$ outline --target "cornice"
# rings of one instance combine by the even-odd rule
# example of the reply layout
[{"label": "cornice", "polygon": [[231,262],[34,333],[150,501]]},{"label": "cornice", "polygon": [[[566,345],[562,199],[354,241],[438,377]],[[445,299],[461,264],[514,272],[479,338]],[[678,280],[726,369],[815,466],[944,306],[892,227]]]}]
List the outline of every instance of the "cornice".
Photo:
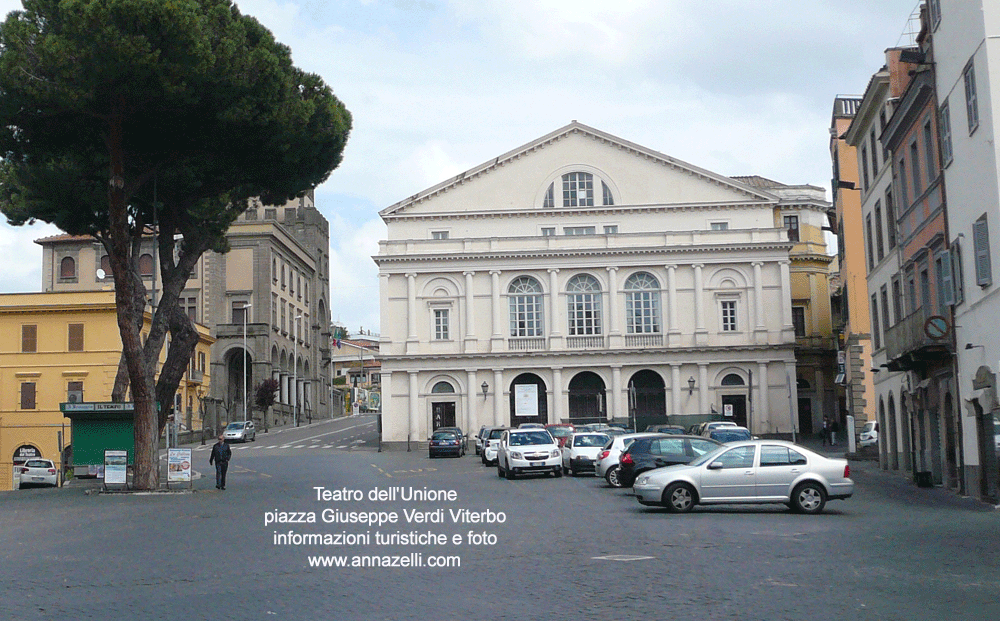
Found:
[{"label": "cornice", "polygon": [[[731,361],[733,352],[757,353],[764,352],[788,352],[794,356],[795,343],[790,343],[767,345],[727,345],[696,347],[670,347],[631,349],[612,349],[597,351],[589,349],[573,350],[564,350],[488,352],[473,354],[462,353],[450,354],[437,353],[392,355],[384,353],[381,357],[383,369],[390,363],[425,362],[432,362],[438,365],[441,370],[446,370],[448,362],[453,362],[457,368],[465,370],[474,361],[518,360],[564,358],[586,358],[591,365],[595,359],[609,358],[620,364],[629,356],[637,359],[636,364],[650,365],[642,357],[652,354],[705,354],[724,355],[725,359],[718,362]],[[707,360],[709,364],[717,361]]]},{"label": "cornice", "polygon": [[[589,208],[573,207],[569,208],[558,207],[543,209],[534,208],[518,210],[482,210],[457,212],[407,213],[398,213],[382,215],[384,220],[402,221],[492,219],[525,217],[580,216],[629,214],[643,212],[651,213],[685,211],[725,211],[741,209],[773,209],[781,206],[778,201],[774,201],[719,203],[640,204],[632,205],[597,206]],[[789,204],[788,209],[820,208],[816,205]]]},{"label": "cornice", "polygon": [[391,263],[406,263],[418,261],[432,261],[436,263],[463,261],[489,261],[493,262],[513,259],[517,260],[582,257],[633,256],[646,255],[681,255],[710,252],[726,255],[735,252],[757,252],[763,250],[788,251],[794,245],[790,242],[769,242],[758,244],[741,244],[721,246],[692,246],[669,248],[645,248],[641,249],[611,248],[573,250],[566,249],[542,251],[457,253],[444,255],[436,254],[376,255],[372,257],[376,264]]}]

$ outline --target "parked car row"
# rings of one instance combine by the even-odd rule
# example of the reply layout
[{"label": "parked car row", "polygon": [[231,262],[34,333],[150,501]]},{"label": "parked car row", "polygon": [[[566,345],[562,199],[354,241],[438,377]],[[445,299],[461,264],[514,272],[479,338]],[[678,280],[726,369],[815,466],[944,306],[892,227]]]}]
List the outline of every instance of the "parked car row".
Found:
[{"label": "parked car row", "polygon": [[595,430],[578,428],[566,436],[561,445],[548,428],[484,427],[478,435],[484,464],[496,464],[498,477],[512,479],[521,474],[541,473],[554,475],[589,473],[605,478],[610,487],[631,487],[640,504],[665,507],[672,512],[687,512],[697,505],[728,504],[784,504],[796,512],[811,514],[822,512],[828,501],[851,498],[854,486],[846,459],[829,458],[788,441],[754,439],[747,429],[727,422],[722,424],[704,424],[690,431],[700,431],[702,435],[677,434],[675,429],[637,433],[616,433],[607,429]]}]

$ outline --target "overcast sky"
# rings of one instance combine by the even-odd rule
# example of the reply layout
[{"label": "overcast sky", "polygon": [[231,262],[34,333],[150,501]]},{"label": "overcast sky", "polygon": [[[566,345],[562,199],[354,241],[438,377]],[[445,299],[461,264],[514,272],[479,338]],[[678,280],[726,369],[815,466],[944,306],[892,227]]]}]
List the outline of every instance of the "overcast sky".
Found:
[{"label": "overcast sky", "polygon": [[[787,184],[830,185],[829,128],[834,96],[862,93],[871,75],[883,64],[885,48],[907,43],[907,21],[918,5],[916,0],[506,0],[243,0],[237,5],[273,31],[277,39],[291,47],[296,65],[321,75],[353,114],[354,128],[341,166],[317,192],[317,205],[331,223],[331,316],[352,330],[378,330],[378,277],[372,258],[386,232],[377,211],[575,120],[725,176],[758,174]],[[38,291],[41,283],[41,251],[33,240],[56,232],[47,225],[16,228],[0,223],[0,256],[9,257],[0,275],[0,292]],[[20,1],[0,0],[1,14],[20,7]]]}]

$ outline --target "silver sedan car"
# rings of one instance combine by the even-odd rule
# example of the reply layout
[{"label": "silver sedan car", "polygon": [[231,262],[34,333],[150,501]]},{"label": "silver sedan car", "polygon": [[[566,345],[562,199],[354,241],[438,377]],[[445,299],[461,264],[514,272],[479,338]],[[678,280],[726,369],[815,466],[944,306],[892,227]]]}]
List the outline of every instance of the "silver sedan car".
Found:
[{"label": "silver sedan car", "polygon": [[792,443],[776,440],[758,440],[727,444],[687,464],[656,469],[639,476],[633,488],[640,504],[663,506],[673,512],[688,512],[697,504],[736,504],[783,503],[798,512],[811,514],[820,513],[828,500],[852,497],[854,484],[850,477],[849,465],[845,459],[828,458]]}]

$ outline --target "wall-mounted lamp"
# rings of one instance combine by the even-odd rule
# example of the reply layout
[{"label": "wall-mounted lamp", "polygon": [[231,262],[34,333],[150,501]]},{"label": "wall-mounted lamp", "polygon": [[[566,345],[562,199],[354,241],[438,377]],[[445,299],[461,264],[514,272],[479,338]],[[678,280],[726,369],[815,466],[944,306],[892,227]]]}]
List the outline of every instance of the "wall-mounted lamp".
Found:
[{"label": "wall-mounted lamp", "polygon": [[487,382],[485,380],[481,385],[482,394],[483,394],[485,400],[487,398],[489,390],[489,386]]},{"label": "wall-mounted lamp", "polygon": [[694,394],[693,393],[693,392],[696,382],[692,375],[688,380],[689,392],[689,396]]}]

